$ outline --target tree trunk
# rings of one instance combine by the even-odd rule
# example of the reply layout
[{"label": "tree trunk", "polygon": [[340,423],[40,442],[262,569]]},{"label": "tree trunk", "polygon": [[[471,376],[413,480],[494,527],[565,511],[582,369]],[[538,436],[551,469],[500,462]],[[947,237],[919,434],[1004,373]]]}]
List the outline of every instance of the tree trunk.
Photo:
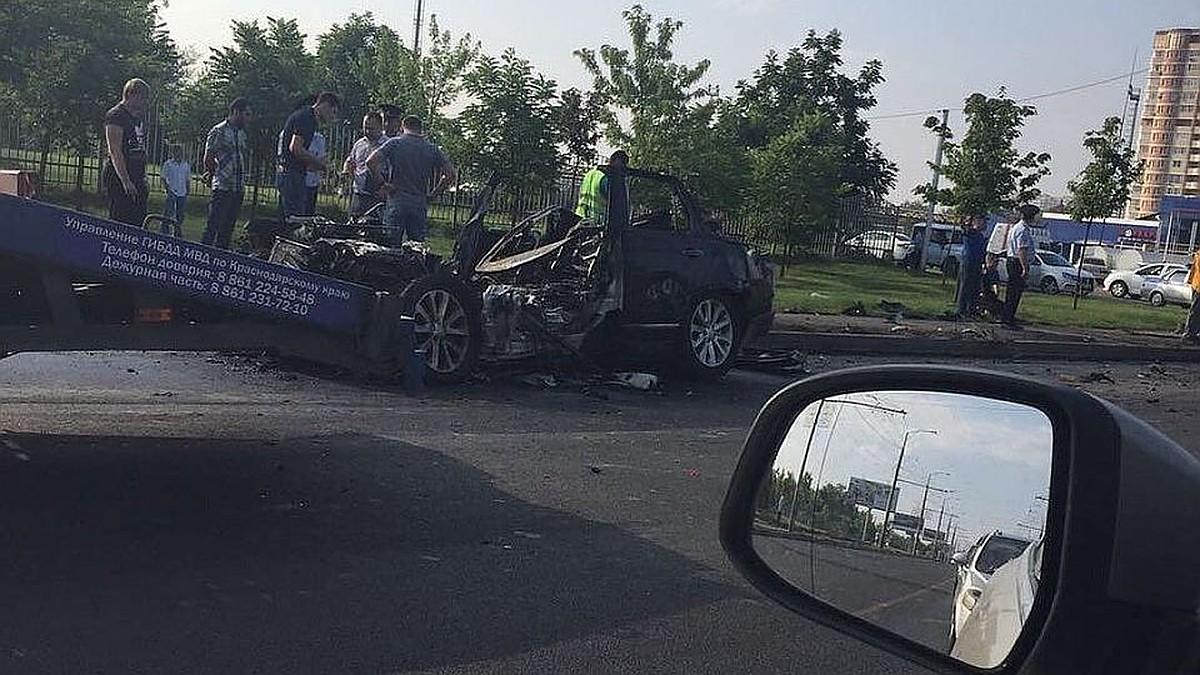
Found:
[{"label": "tree trunk", "polygon": [[48,186],[50,182],[46,174],[52,142],[52,136],[50,130],[45,130],[41,140],[40,148],[41,152],[39,164],[38,175],[43,187]]},{"label": "tree trunk", "polygon": [[84,152],[80,151],[77,154],[74,199],[74,205],[77,210],[83,210],[83,199],[84,195],[83,188],[85,157]]}]

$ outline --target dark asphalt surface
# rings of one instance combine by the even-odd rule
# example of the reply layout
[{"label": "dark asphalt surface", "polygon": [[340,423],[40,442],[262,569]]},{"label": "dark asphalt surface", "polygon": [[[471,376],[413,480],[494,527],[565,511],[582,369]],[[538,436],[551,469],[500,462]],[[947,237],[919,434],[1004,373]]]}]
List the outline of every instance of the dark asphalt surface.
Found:
[{"label": "dark asphalt surface", "polygon": [[[790,614],[756,592],[728,565],[716,539],[716,514],[747,430],[761,404],[786,381],[779,377],[735,372],[723,385],[671,387],[662,395],[621,389],[535,388],[500,382],[433,390],[418,400],[384,388],[272,368],[242,358],[184,354],[20,355],[0,361],[0,567],[0,673],[750,673],[754,672],[881,673],[925,672],[896,658]],[[1188,444],[1197,372],[1179,368],[1155,374],[1152,407],[1143,388],[1123,388],[1129,406]],[[1050,364],[991,364],[1048,380],[1087,372]],[[817,359],[817,370],[868,362],[864,359]],[[1117,367],[1114,381],[1140,383]]]},{"label": "dark asphalt surface", "polygon": [[956,574],[953,565],[890,553],[852,548],[761,534],[755,534],[754,541],[756,549],[765,560],[788,581],[836,607],[940,651],[947,651]]}]

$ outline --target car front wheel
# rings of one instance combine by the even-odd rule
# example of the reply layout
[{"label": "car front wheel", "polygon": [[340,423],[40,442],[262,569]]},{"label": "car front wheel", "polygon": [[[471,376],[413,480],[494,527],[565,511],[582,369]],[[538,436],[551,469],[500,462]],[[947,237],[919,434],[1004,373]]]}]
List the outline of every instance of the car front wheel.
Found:
[{"label": "car front wheel", "polygon": [[687,374],[704,378],[719,378],[731,368],[736,357],[740,335],[738,323],[727,301],[720,296],[711,295],[702,297],[691,303],[682,323],[679,339],[683,367]]},{"label": "car front wheel", "polygon": [[1059,287],[1057,282],[1051,275],[1043,278],[1040,284],[1040,288],[1044,293],[1053,295],[1059,293]]},{"label": "car front wheel", "polygon": [[1154,291],[1149,295],[1149,300],[1152,305],[1156,307],[1163,307],[1166,303],[1164,294],[1158,291]]},{"label": "car front wheel", "polygon": [[1129,296],[1129,290],[1128,286],[1125,282],[1117,280],[1112,282],[1109,286],[1108,291],[1111,296],[1115,298],[1123,298]]}]

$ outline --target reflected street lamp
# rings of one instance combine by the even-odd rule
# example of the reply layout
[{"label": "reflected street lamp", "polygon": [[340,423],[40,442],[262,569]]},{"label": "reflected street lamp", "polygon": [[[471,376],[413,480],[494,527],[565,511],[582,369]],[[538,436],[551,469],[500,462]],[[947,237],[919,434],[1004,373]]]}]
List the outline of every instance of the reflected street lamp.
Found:
[{"label": "reflected street lamp", "polygon": [[924,486],[924,490],[920,512],[920,524],[917,535],[914,540],[909,554],[915,555],[917,546],[920,539],[924,534],[925,530],[925,512],[928,494],[930,490],[930,483],[933,476],[938,475],[952,475],[946,471],[933,471],[928,474]]},{"label": "reflected street lamp", "polygon": [[894,509],[896,486],[899,479],[899,473],[908,441],[911,436],[922,433],[937,435],[939,431],[928,429],[917,429],[906,431],[903,437],[888,498],[887,508],[883,525],[880,542],[881,547],[886,543]]}]

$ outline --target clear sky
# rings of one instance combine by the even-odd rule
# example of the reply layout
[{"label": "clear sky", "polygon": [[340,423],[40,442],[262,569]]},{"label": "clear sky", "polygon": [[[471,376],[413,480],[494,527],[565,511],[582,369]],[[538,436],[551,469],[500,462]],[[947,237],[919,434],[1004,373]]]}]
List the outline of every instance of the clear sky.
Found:
[{"label": "clear sky", "polygon": [[[689,63],[705,57],[713,61],[708,80],[730,94],[736,81],[750,77],[769,48],[784,51],[801,42],[808,30],[840,29],[845,40],[844,57],[851,68],[872,57],[882,61],[887,82],[878,89],[877,116],[957,106],[974,90],[992,94],[1002,85],[1016,98],[1040,95],[1129,73],[1136,49],[1139,68],[1144,68],[1155,29],[1174,27],[1200,27],[1200,3],[1196,0],[1055,0],[967,1],[938,3],[897,0],[648,0],[641,4],[656,17],[671,16],[686,23],[676,40],[675,57]],[[620,12],[632,4],[574,0],[425,0],[425,5],[455,36],[470,31],[493,54],[511,46],[563,87],[589,85],[586,74],[571,52],[580,46],[628,45]],[[311,37],[354,12],[369,11],[403,35],[412,35],[414,0],[171,0],[162,14],[176,42],[200,51],[229,42],[229,21],[268,17],[294,17]],[[1028,123],[1021,149],[1051,152],[1053,174],[1042,183],[1043,192],[1062,196],[1066,185],[1088,161],[1080,144],[1084,131],[1099,127],[1106,116],[1122,114],[1127,81],[1123,80],[1037,101],[1039,115]],[[933,155],[933,138],[920,126],[925,115],[874,121],[872,135],[901,170],[893,200],[907,200],[914,186],[928,179],[926,163]],[[961,131],[961,116],[951,112],[951,127]],[[1137,76],[1134,86],[1143,87],[1144,75]]]},{"label": "clear sky", "polygon": [[[928,478],[932,487],[954,491],[946,500],[946,512],[959,515],[958,549],[965,549],[978,535],[997,529],[1019,536],[1036,537],[1036,533],[1016,524],[1035,526],[1042,524],[1047,504],[1036,497],[1048,495],[1053,436],[1049,420],[1041,411],[1014,403],[946,393],[881,392],[833,397],[835,401],[853,401],[864,405],[828,403],[823,407],[803,472],[812,474],[815,487],[831,484],[847,486],[851,476],[890,485],[906,430],[932,430],[938,433],[910,433],[899,477],[921,484]],[[818,405],[813,403],[798,417],[775,460],[776,469],[799,473]],[[923,486],[900,483],[896,511],[918,516],[924,494]],[[927,500],[927,527],[934,530],[942,503],[942,495],[932,490]],[[883,512],[875,511],[876,522],[882,521]]]}]

